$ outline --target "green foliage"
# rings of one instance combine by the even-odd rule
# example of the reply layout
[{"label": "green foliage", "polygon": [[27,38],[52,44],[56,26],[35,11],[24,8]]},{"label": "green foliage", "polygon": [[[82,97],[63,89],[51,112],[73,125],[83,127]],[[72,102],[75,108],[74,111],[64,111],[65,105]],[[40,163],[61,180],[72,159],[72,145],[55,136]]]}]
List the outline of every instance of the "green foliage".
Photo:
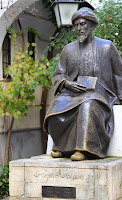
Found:
[{"label": "green foliage", "polygon": [[[9,27],[7,30],[7,32],[11,35],[9,36],[12,40],[11,41],[13,46],[15,47],[16,43],[17,35],[12,27]],[[20,33],[21,35],[21,32]]]},{"label": "green foliage", "polygon": [[42,35],[38,35],[40,34],[34,29],[29,27],[28,26],[27,31],[33,33],[35,36],[36,37],[40,40],[42,40]]},{"label": "green foliage", "polygon": [[121,4],[120,0],[115,1],[113,0],[105,0],[103,5],[102,7],[100,3],[98,8],[95,12],[99,20],[99,24],[96,29],[95,28],[94,34],[98,37],[110,40],[114,42],[121,55],[122,55],[122,2]]},{"label": "green foliage", "polygon": [[76,40],[77,39],[77,35],[74,29],[75,28],[68,28],[68,32],[67,29],[62,29],[60,33],[58,33],[60,32],[56,33],[57,34],[53,37],[48,38],[51,40],[51,41],[48,47],[47,47],[46,51],[49,50],[47,51],[52,51],[52,47],[53,49],[54,47],[59,50],[62,50],[65,45]]},{"label": "green foliage", "polygon": [[[41,56],[41,61],[36,60],[35,62],[31,56],[33,52],[31,50],[28,54],[28,51],[23,51],[23,49],[19,49],[16,45],[15,40],[15,34],[13,31],[13,29],[9,29],[9,33],[11,30],[12,37],[12,41],[18,51],[18,53],[14,55],[12,65],[7,68],[5,73],[11,75],[11,81],[9,82],[4,82],[0,83],[0,115],[3,116],[7,116],[12,115],[16,120],[22,118],[27,115],[28,106],[30,105],[35,106],[35,105],[36,104],[32,103],[35,98],[34,92],[38,84],[48,88],[52,85],[50,79],[52,75],[52,68],[48,59],[43,56]],[[37,45],[33,42],[31,45],[34,47]],[[27,42],[27,46],[29,45]],[[41,107],[38,108],[41,109]]]},{"label": "green foliage", "polygon": [[0,170],[0,199],[1,199],[6,196],[8,196],[9,192],[9,163],[5,165],[4,164],[4,168]]},{"label": "green foliage", "polygon": [[51,59],[50,62],[50,73],[52,74],[50,78],[51,78],[57,65],[60,55],[59,53],[57,54],[56,55],[56,56]]}]

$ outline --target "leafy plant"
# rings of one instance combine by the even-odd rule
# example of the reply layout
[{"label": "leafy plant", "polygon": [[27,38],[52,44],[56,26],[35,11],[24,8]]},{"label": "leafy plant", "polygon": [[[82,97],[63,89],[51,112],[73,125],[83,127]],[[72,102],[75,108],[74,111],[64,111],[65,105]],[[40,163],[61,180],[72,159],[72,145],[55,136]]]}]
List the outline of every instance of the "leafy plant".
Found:
[{"label": "leafy plant", "polygon": [[[31,57],[32,53],[32,51],[29,52],[29,54],[21,50],[14,56],[12,65],[10,66],[6,69],[6,74],[10,74],[12,78],[10,82],[4,83],[0,83],[0,110],[1,116],[7,115],[8,117],[11,113],[15,119],[18,119],[23,117],[27,115],[28,105],[29,107],[31,100],[32,102],[35,98],[34,93],[37,85],[41,84],[42,85],[46,87],[50,87],[50,72],[48,69],[48,63],[46,58],[44,57],[43,56],[41,62],[37,61],[39,60],[34,61]],[[35,43],[31,45],[35,46]]]},{"label": "leafy plant", "polygon": [[62,50],[65,45],[76,40],[77,39],[77,35],[74,28],[67,28],[69,29],[62,28],[62,29],[61,31],[56,33],[54,37],[51,37],[49,38],[51,41],[46,50],[44,51],[52,51],[52,48],[56,47],[55,48],[55,49],[60,50]]},{"label": "leafy plant", "polygon": [[34,29],[29,27],[28,26],[27,31],[33,33],[35,36],[36,37],[40,40],[42,40],[42,35],[38,35],[40,34]]},{"label": "leafy plant", "polygon": [[99,23],[97,27],[94,31],[94,34],[98,37],[110,40],[114,42],[121,55],[122,55],[122,20],[122,11],[121,13],[122,8],[122,4],[119,0],[113,1],[115,0],[105,0],[103,4],[100,3],[99,6],[95,12],[99,20]]},{"label": "leafy plant", "polygon": [[9,192],[9,163],[5,165],[4,164],[4,168],[0,170],[0,199],[1,199],[6,196],[8,196]]},{"label": "leafy plant", "polygon": [[[33,102],[35,98],[34,92],[38,84],[48,88],[52,85],[50,79],[52,75],[53,71],[49,61],[48,60],[45,56],[41,56],[41,60],[35,60],[35,62],[31,56],[33,53],[31,50],[28,54],[28,51],[23,51],[23,48],[19,49],[16,44],[16,34],[12,28],[10,28],[9,31],[12,35],[12,42],[18,52],[14,55],[12,65],[7,68],[5,73],[11,75],[11,81],[9,82],[4,82],[0,83],[0,114],[1,116],[6,118],[6,117],[10,116],[11,120],[10,126],[7,131],[7,139],[5,157],[5,163],[9,162],[8,161],[8,153],[9,149],[10,137],[12,131],[14,120],[22,119],[25,115],[26,117],[29,105],[36,106]],[[30,44],[34,47],[36,47],[35,43]],[[26,43],[26,46],[29,47],[30,43]],[[39,109],[41,109],[41,106],[38,106]]]}]

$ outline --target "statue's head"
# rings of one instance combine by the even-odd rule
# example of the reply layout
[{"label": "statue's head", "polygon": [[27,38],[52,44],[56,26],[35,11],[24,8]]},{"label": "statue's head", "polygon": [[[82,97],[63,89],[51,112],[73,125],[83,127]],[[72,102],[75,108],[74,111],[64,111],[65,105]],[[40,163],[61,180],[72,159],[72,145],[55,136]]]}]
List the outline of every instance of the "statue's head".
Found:
[{"label": "statue's head", "polygon": [[79,41],[82,42],[90,35],[97,25],[98,24],[98,20],[96,16],[90,8],[84,7],[83,7],[73,14],[72,19],[72,23],[75,27],[77,32]]}]

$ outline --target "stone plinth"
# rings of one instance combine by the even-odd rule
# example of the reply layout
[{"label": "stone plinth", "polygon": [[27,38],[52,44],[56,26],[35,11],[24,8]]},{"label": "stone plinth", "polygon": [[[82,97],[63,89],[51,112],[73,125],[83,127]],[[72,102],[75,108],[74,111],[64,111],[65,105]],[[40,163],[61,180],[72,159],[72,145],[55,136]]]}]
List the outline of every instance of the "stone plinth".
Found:
[{"label": "stone plinth", "polygon": [[[122,158],[110,158],[95,160],[91,160],[76,162],[61,158],[62,159],[54,159],[47,155],[43,155],[38,157],[34,157],[30,159],[20,160],[10,162],[10,194],[11,198],[15,197],[34,200],[34,199],[47,200],[67,200],[65,199],[76,200],[118,200],[122,199]],[[44,192],[42,188],[46,187],[49,186],[53,186],[53,188],[46,192],[47,197],[41,194]],[[76,190],[76,197],[71,198],[71,189]],[[60,192],[56,191],[55,187],[60,187]],[[59,196],[54,198],[51,195],[57,195]],[[68,197],[70,198],[65,198],[66,193]],[[75,192],[72,193],[75,195]],[[61,195],[61,198],[58,197]]]}]

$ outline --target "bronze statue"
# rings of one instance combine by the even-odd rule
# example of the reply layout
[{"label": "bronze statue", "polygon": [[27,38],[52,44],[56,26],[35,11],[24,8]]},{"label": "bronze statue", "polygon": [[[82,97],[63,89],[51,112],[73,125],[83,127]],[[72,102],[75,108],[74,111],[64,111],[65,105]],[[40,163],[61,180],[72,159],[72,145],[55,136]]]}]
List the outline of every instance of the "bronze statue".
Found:
[{"label": "bronze statue", "polygon": [[119,104],[122,99],[122,62],[119,54],[115,46],[111,41],[98,38],[92,35],[92,32],[98,23],[97,17],[90,8],[83,7],[74,14],[72,18],[72,22],[76,29],[78,37],[78,40],[65,46],[62,52],[56,69],[53,76],[52,81],[55,87],[55,98],[51,104],[46,116],[44,125],[47,132],[52,136],[54,143],[51,155],[55,158],[69,156],[73,160],[81,160],[95,158],[102,158],[106,157],[110,139],[112,135],[114,124],[113,112],[112,108],[114,104]]}]

